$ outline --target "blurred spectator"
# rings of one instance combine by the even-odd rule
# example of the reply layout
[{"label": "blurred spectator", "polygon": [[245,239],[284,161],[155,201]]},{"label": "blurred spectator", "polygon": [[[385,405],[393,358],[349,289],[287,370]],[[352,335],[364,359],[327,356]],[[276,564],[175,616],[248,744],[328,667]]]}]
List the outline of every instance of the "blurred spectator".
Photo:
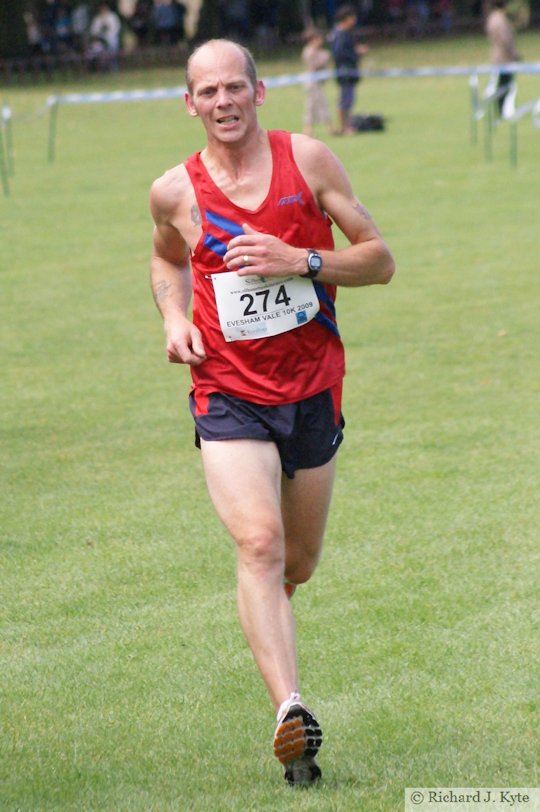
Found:
[{"label": "blurred spectator", "polygon": [[119,51],[120,43],[121,22],[119,17],[116,13],[112,11],[108,3],[101,3],[98,8],[98,12],[92,21],[90,28],[90,34],[92,38],[100,39],[110,53],[116,53]]},{"label": "blurred spectator", "polygon": [[355,132],[351,122],[351,114],[355,99],[355,87],[361,77],[359,66],[359,60],[368,50],[368,46],[357,43],[354,34],[358,19],[357,12],[353,4],[345,4],[337,9],[335,17],[336,24],[331,34],[331,46],[337,73],[337,80],[340,90],[338,106],[340,122],[340,134],[351,134]]},{"label": "blurred spectator", "polygon": [[[491,47],[491,63],[497,67],[518,61],[520,57],[516,49],[514,29],[505,11],[505,0],[493,0],[486,21],[485,31]],[[499,112],[502,116],[505,100],[513,84],[514,74],[507,70],[498,70],[498,75],[496,88],[498,95],[497,101]]]},{"label": "blurred spectator", "polygon": [[148,44],[150,36],[152,17],[152,11],[153,7],[152,0],[137,0],[134,13],[130,21],[130,26],[136,37],[139,46],[144,46]]},{"label": "blurred spectator", "polygon": [[[324,80],[308,77],[305,86],[304,134],[312,136],[314,132],[314,126],[321,123],[326,125],[329,134],[333,134],[330,110],[323,87]],[[330,51],[324,48],[324,35],[320,29],[312,28],[305,34],[306,44],[302,51],[302,60],[305,70],[309,73],[314,73],[321,70],[328,65],[331,55]]]},{"label": "blurred spectator", "polygon": [[56,24],[59,8],[59,4],[58,0],[45,0],[45,4],[41,8],[37,20],[41,35],[42,50],[45,52],[55,53],[57,48]]},{"label": "blurred spectator", "polygon": [[132,21],[136,10],[137,0],[118,0],[117,5],[117,10],[121,20],[122,26],[122,48],[125,53],[132,52],[136,47],[138,43],[138,39],[132,27]]},{"label": "blurred spectator", "polygon": [[182,41],[185,37],[185,18],[187,10],[185,5],[177,0],[173,0],[175,6],[177,10],[177,17],[178,39]]},{"label": "blurred spectator", "polygon": [[121,18],[127,22],[129,22],[133,16],[135,12],[136,6],[136,0],[118,0],[117,7],[118,12]]},{"label": "blurred spectator", "polygon": [[88,3],[80,1],[76,3],[73,9],[71,17],[71,21],[74,47],[81,52],[85,50],[90,23],[90,12]]},{"label": "blurred spectator", "polygon": [[448,33],[451,31],[453,24],[453,17],[454,13],[452,0],[437,0],[434,11],[440,27],[444,33]]},{"label": "blurred spectator", "polygon": [[100,37],[96,37],[91,35],[88,41],[85,52],[85,57],[90,71],[97,71],[108,70],[111,66],[110,57],[106,46],[104,42]]},{"label": "blurred spectator", "polygon": [[156,33],[157,42],[161,44],[176,45],[179,40],[184,38],[184,18],[186,10],[184,5],[174,0],[154,0],[154,4],[152,12],[152,18]]},{"label": "blurred spectator", "polygon": [[407,0],[406,13],[407,31],[408,35],[414,38],[422,38],[425,34],[427,25],[429,21],[430,13],[430,8],[427,0]]},{"label": "blurred spectator", "polygon": [[90,40],[87,55],[91,65],[96,69],[113,69],[117,67],[117,57],[120,47],[121,22],[119,16],[112,11],[108,3],[101,3],[98,8],[98,12],[91,22],[90,31]]},{"label": "blurred spectator", "polygon": [[33,11],[26,11],[23,16],[26,28],[27,41],[32,55],[38,55],[43,52],[41,31],[35,14]]},{"label": "blurred spectator", "polygon": [[64,52],[70,49],[72,45],[72,29],[71,12],[68,6],[64,3],[60,3],[58,7],[55,26],[57,46],[59,50]]},{"label": "blurred spectator", "polygon": [[250,33],[250,23],[247,0],[219,0],[219,5],[224,37],[231,37],[233,40],[244,39],[248,37]]}]

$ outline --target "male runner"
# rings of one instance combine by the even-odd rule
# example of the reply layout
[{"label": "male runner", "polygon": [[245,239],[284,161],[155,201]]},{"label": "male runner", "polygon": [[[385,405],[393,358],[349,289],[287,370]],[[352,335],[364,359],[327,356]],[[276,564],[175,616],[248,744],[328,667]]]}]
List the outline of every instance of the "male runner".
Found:
[{"label": "male runner", "polygon": [[[154,298],[164,320],[168,360],[190,365],[193,383],[190,399],[208,490],[215,509],[234,540],[237,553],[237,592],[240,623],[278,715],[273,751],[284,766],[286,780],[292,784],[313,784],[321,775],[315,757],[323,739],[318,722],[299,696],[294,623],[290,599],[296,586],[309,580],[319,560],[334,477],[336,451],[342,439],[341,389],[345,363],[333,306],[337,287],[388,283],[394,271],[393,259],[368,213],[353,193],[343,166],[324,144],[305,135],[263,130],[257,120],[257,107],[264,103],[265,91],[249,51],[230,40],[212,40],[199,47],[188,60],[186,104],[189,115],[200,118],[206,132],[206,148],[164,174],[151,187],[151,209],[155,222],[151,277]],[[351,243],[339,252],[333,248],[332,220]],[[187,314],[193,291],[193,316]]]}]

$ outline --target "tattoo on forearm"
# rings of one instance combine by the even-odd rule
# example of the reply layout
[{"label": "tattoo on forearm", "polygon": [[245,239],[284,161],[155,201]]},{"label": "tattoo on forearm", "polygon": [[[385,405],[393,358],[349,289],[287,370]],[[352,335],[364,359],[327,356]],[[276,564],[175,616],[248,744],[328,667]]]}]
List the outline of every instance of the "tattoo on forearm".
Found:
[{"label": "tattoo on forearm", "polygon": [[158,307],[168,296],[172,284],[164,280],[161,280],[154,285],[153,290],[154,299]]},{"label": "tattoo on forearm", "polygon": [[202,221],[200,210],[197,204],[194,204],[191,209],[191,216],[192,222],[196,225],[200,225]]},{"label": "tattoo on forearm", "polygon": [[360,202],[356,202],[354,206],[353,207],[361,216],[371,222],[372,222],[372,218],[368,211],[367,210]]}]

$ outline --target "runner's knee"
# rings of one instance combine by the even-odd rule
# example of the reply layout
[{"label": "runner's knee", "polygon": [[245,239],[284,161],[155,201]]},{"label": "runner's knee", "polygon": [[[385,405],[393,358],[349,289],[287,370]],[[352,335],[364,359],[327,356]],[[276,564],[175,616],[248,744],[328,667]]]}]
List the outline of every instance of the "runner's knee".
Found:
[{"label": "runner's knee", "polygon": [[279,567],[283,570],[284,564],[284,546],[281,532],[276,528],[269,527],[265,528],[252,528],[240,538],[236,539],[238,554],[240,562],[251,570],[256,571]]},{"label": "runner's knee", "polygon": [[297,585],[307,582],[313,574],[316,568],[318,561],[318,556],[314,557],[310,557],[287,565],[285,571],[285,577],[288,582]]}]

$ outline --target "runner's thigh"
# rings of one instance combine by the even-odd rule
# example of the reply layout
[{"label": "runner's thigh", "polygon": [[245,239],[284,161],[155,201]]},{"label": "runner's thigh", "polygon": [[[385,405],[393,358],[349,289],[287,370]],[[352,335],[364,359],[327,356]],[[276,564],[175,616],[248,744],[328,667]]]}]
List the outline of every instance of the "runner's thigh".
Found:
[{"label": "runner's thigh", "polygon": [[210,496],[217,513],[235,540],[240,541],[249,535],[262,529],[283,535],[280,506],[281,464],[277,449],[273,442],[247,439],[210,441],[201,440],[201,449],[206,480]]},{"label": "runner's thigh", "polygon": [[321,547],[332,494],[336,463],[335,455],[329,462],[316,468],[297,470],[293,480],[282,477],[282,510],[287,548],[289,555],[304,552],[317,557]]}]

